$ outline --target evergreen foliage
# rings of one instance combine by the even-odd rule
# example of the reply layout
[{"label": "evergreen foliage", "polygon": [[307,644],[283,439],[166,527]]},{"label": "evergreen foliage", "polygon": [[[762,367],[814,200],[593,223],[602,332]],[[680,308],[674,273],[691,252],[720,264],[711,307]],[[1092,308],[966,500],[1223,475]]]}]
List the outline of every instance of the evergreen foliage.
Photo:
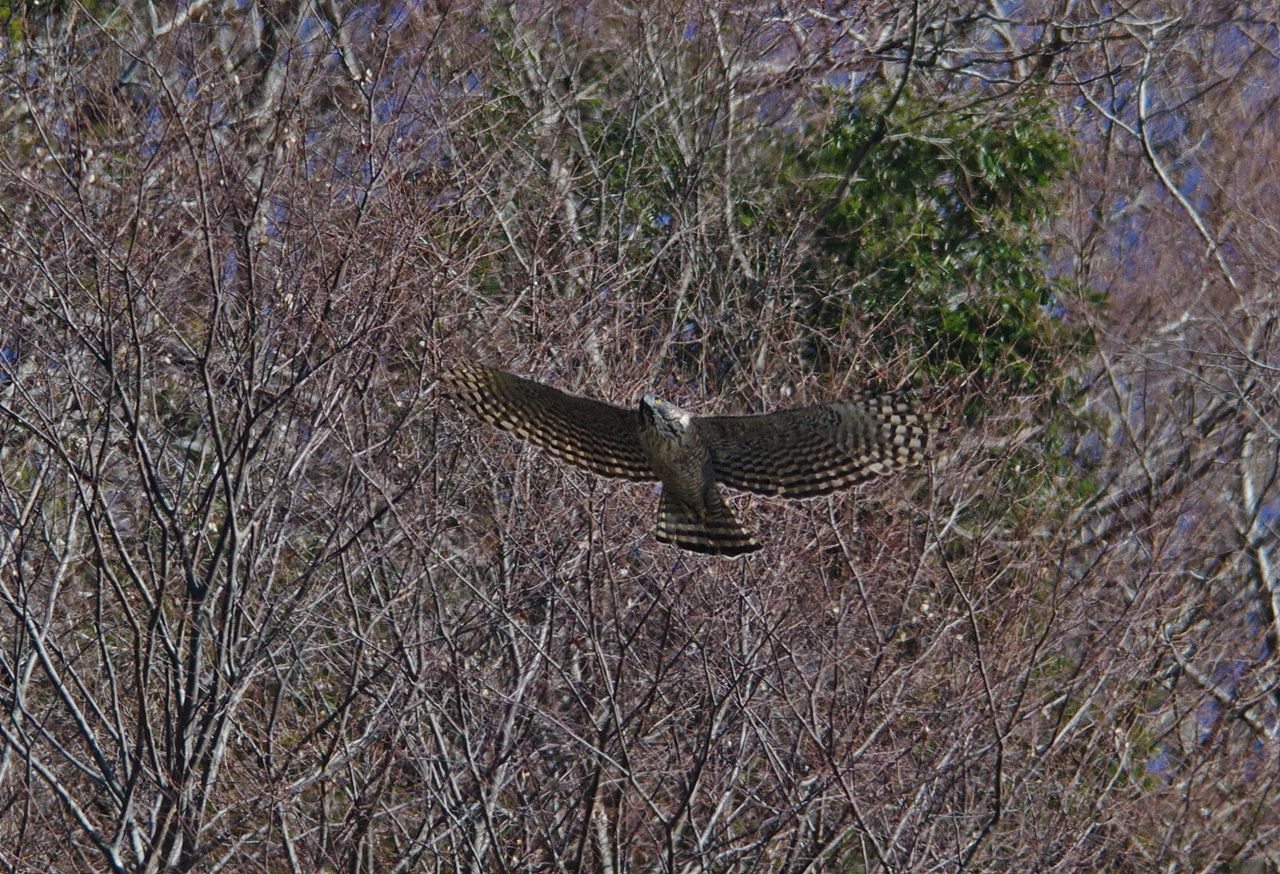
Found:
[{"label": "evergreen foliage", "polygon": [[814,320],[820,326],[859,316],[877,325],[887,347],[907,341],[918,344],[932,373],[947,376],[1003,377],[1026,387],[1054,377],[1062,346],[1087,339],[1061,319],[1062,282],[1048,276],[1042,231],[1054,205],[1053,186],[1072,165],[1069,141],[1043,106],[1026,99],[1004,116],[958,110],[924,97],[905,97],[886,111],[882,94],[849,107],[830,128],[818,149],[796,152],[794,163],[803,194],[820,203],[812,267],[816,288],[837,290],[815,294]]}]

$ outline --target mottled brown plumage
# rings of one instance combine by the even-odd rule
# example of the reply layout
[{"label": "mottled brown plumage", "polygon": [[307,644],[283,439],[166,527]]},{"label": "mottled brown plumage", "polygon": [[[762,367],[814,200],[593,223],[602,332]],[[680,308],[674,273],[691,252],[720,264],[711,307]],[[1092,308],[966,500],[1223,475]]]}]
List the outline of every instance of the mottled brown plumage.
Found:
[{"label": "mottled brown plumage", "polygon": [[647,394],[635,411],[580,397],[495,369],[464,363],[447,372],[444,381],[447,393],[479,418],[523,438],[572,463],[606,476],[663,482],[657,525],[657,539],[699,552],[734,556],[761,548],[758,542],[740,525],[721,496],[718,483],[763,494],[799,497],[822,495],[890,471],[921,462],[926,456],[933,432],[931,419],[897,394],[861,394],[844,401],[753,416],[699,417]]}]

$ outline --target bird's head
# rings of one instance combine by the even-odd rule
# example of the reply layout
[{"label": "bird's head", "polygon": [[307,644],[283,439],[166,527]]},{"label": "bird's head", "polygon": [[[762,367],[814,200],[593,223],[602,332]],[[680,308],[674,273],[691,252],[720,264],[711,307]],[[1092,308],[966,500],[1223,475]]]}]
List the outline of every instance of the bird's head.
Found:
[{"label": "bird's head", "polygon": [[692,414],[651,394],[646,394],[642,399],[640,406],[640,413],[643,425],[652,428],[669,437],[677,439],[687,433],[693,420]]}]

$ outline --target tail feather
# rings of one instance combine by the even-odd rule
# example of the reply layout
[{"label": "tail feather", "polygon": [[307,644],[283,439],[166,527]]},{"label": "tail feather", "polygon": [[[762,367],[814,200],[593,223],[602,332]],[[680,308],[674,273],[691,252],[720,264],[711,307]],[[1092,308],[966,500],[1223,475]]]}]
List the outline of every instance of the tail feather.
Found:
[{"label": "tail feather", "polygon": [[664,492],[660,500],[656,536],[658,540],[695,552],[733,556],[760,550],[760,544],[739,523],[728,506],[719,501],[713,507],[695,508],[683,504]]}]

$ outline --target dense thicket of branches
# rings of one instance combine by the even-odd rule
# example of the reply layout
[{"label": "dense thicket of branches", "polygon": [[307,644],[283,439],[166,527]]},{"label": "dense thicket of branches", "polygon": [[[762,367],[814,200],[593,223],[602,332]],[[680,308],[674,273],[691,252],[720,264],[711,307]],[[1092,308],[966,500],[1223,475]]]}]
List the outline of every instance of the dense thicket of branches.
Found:
[{"label": "dense thicket of branches", "polygon": [[[1280,865],[1280,432],[1278,6],[1161,0],[1127,6],[1084,2],[343,4],[0,3],[0,837],[0,859],[15,870],[1178,870]],[[465,356],[626,404],[651,389],[705,412],[754,411],[912,381],[951,430],[929,472],[804,504],[746,499],[767,548],[746,560],[700,559],[652,540],[653,490],[592,479],[465,420],[438,397],[436,373]]]}]

